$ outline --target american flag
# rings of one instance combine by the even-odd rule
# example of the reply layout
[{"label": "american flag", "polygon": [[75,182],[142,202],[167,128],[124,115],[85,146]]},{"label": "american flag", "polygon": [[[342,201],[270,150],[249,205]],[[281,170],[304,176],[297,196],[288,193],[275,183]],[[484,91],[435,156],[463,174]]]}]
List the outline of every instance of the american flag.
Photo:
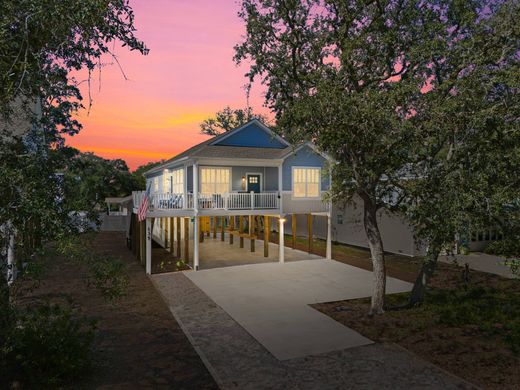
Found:
[{"label": "american flag", "polygon": [[146,219],[146,214],[149,206],[150,186],[151,185],[148,185],[143,197],[137,213],[138,221],[142,221]]}]

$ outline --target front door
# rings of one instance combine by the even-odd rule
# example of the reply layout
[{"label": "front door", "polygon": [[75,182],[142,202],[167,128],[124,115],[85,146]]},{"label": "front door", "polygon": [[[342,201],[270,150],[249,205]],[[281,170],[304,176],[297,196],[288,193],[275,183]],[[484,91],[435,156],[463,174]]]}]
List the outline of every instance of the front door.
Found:
[{"label": "front door", "polygon": [[261,188],[260,187],[260,181],[261,175],[257,174],[248,174],[247,177],[247,191],[250,192],[252,191],[256,193],[260,193]]}]

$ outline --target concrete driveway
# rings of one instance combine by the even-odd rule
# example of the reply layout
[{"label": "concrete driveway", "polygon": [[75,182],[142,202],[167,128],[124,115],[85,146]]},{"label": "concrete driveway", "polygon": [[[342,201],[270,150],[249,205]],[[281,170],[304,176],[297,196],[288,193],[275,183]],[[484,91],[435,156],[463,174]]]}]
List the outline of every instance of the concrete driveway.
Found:
[{"label": "concrete driveway", "polygon": [[[332,260],[314,259],[282,264],[278,263],[256,264],[221,268],[192,272],[188,271],[184,274],[190,279],[249,333],[279,360],[290,359],[369,344],[370,340],[319,312],[311,308],[308,304],[366,297],[371,295],[373,273]],[[392,278],[387,278],[387,293],[410,291],[411,284]]]}]

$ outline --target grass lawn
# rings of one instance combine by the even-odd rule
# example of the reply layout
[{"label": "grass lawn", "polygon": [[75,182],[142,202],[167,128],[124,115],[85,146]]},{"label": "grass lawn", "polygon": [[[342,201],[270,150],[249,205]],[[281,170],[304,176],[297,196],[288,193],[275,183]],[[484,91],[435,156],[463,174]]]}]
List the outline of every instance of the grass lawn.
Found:
[{"label": "grass lawn", "polygon": [[[388,310],[384,315],[372,318],[368,317],[369,299],[362,299],[318,304],[313,307],[369,338],[377,342],[394,342],[452,373],[486,389],[520,388],[520,281],[507,279],[494,275],[476,271],[471,272],[470,281],[466,289],[462,281],[461,269],[455,265],[440,263],[425,302],[421,307],[404,310]],[[388,256],[389,273],[400,273],[414,275],[419,268],[419,261],[398,256]],[[396,307],[407,301],[408,293],[387,296],[387,305]],[[353,255],[349,248],[339,248],[335,247],[333,253],[342,253],[345,257]],[[363,251],[354,247],[352,251]]]}]

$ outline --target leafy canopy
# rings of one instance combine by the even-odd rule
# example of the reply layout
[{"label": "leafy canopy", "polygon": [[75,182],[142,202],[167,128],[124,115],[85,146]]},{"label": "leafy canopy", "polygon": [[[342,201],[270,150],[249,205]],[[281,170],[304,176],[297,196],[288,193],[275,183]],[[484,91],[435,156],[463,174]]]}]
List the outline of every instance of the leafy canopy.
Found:
[{"label": "leafy canopy", "polygon": [[215,136],[234,129],[243,125],[253,119],[257,119],[265,123],[266,123],[268,118],[261,114],[255,114],[252,108],[248,107],[244,109],[233,109],[228,106],[222,110],[217,112],[214,117],[205,119],[200,125],[201,133],[211,136]]}]

